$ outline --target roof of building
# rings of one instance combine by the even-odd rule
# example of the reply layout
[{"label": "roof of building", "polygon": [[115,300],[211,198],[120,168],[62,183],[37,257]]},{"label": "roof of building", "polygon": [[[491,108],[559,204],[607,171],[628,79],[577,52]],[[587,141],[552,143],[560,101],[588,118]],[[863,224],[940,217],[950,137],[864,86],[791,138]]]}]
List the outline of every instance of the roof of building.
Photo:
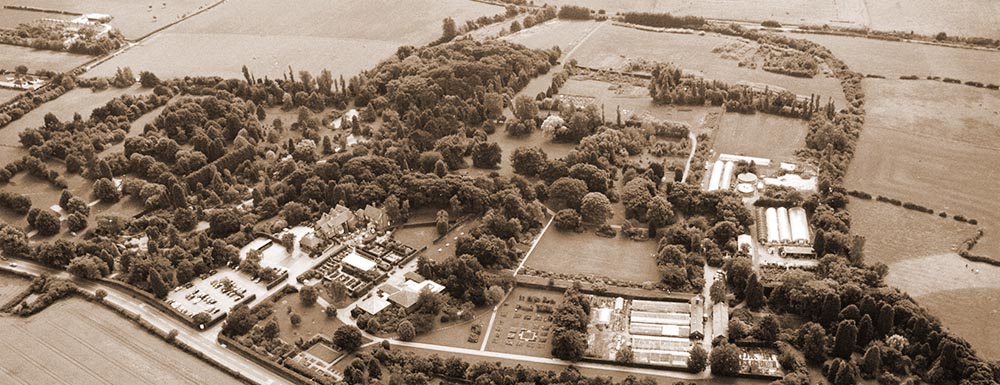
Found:
[{"label": "roof of building", "polygon": [[815,254],[815,250],[811,247],[807,246],[784,246],[781,251],[786,254],[803,255],[811,255]]},{"label": "roof of building", "polygon": [[396,293],[400,291],[400,289],[392,284],[387,283],[380,286],[379,290],[389,295],[395,294]]},{"label": "roof of building", "polygon": [[405,288],[387,297],[390,301],[399,305],[402,307],[407,309],[411,307],[418,301],[419,297],[419,293],[409,289],[410,288]]},{"label": "roof of building", "polygon": [[438,293],[444,290],[444,286],[435,282],[431,280],[424,280],[421,282],[417,282],[408,280],[402,285],[407,289],[411,290],[417,293],[421,292],[426,288],[432,293]]},{"label": "roof of building", "polygon": [[416,272],[411,271],[404,274],[404,278],[409,281],[420,282],[424,281],[425,279],[423,276]]},{"label": "roof of building", "polygon": [[408,279],[399,289],[399,291],[390,295],[388,299],[392,302],[397,304],[407,309],[413,306],[417,301],[421,293],[426,289],[431,293],[439,293],[443,291],[445,287],[431,280],[425,280],[421,282],[416,282]]},{"label": "roof of building", "polygon": [[368,271],[376,267],[377,263],[361,256],[355,252],[351,252],[341,261],[345,264],[362,271]]},{"label": "roof of building", "polygon": [[331,209],[329,213],[324,213],[320,220],[316,221],[316,226],[318,229],[327,230],[334,228],[338,226],[342,226],[350,221],[352,217],[351,211],[347,208],[341,205],[337,205],[335,208]]},{"label": "roof of building", "polygon": [[313,233],[309,233],[300,239],[300,246],[306,248],[314,248],[319,245],[320,241]]},{"label": "roof of building", "polygon": [[385,309],[386,307],[391,306],[389,302],[382,298],[377,296],[373,296],[361,302],[357,306],[358,308],[372,315],[374,315]]}]

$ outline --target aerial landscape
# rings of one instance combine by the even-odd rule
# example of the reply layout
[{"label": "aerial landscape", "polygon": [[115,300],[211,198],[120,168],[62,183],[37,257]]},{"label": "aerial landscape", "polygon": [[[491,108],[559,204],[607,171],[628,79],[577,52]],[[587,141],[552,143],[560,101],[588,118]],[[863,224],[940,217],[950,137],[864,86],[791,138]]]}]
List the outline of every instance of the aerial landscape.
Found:
[{"label": "aerial landscape", "polygon": [[0,384],[519,385],[1000,384],[1000,192],[1000,3],[994,1],[734,0],[161,0],[0,0]]}]

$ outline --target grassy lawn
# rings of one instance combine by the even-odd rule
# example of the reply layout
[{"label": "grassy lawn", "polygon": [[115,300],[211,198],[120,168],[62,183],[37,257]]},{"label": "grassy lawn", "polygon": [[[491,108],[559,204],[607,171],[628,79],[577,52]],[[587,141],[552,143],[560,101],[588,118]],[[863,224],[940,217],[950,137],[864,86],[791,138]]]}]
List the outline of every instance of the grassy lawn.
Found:
[{"label": "grassy lawn", "polygon": [[[280,329],[279,338],[288,343],[293,344],[300,339],[307,340],[318,334],[330,336],[340,327],[344,325],[341,321],[335,318],[328,318],[324,312],[322,305],[316,304],[308,307],[302,304],[299,293],[283,296],[278,302],[274,303],[274,316],[278,323]],[[297,326],[291,325],[289,309],[301,317],[301,324]]]},{"label": "grassy lawn", "polygon": [[637,242],[621,237],[611,239],[598,236],[591,231],[580,233],[561,231],[551,227],[544,235],[528,259],[526,266],[539,270],[569,274],[577,274],[593,276],[605,276],[609,278],[637,282],[656,281],[660,279],[654,256],[656,249],[656,241]]},{"label": "grassy lawn", "polygon": [[714,143],[716,152],[728,154],[767,158],[775,162],[784,161],[795,161],[795,151],[805,147],[805,138],[808,131],[807,121],[802,120],[770,115],[760,113],[751,115],[732,113],[728,113],[723,116],[720,129]]}]

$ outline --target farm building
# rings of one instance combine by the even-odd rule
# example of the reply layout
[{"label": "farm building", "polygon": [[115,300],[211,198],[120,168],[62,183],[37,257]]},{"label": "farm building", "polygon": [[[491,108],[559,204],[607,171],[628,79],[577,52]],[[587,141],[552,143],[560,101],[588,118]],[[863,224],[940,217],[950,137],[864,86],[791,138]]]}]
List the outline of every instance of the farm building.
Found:
[{"label": "farm building", "polygon": [[[762,242],[771,245],[776,245],[780,244],[789,245],[807,245],[811,243],[811,238],[807,214],[803,208],[799,207],[786,208],[784,207],[773,208],[763,209],[764,215],[764,229],[758,229],[758,236]],[[766,232],[766,241],[763,239]]]},{"label": "farm building", "polygon": [[816,253],[812,246],[785,246],[781,247],[779,251],[781,256],[789,258],[816,258]]},{"label": "farm building", "polygon": [[806,213],[804,209],[800,207],[796,207],[788,210],[790,220],[792,241],[801,244],[809,243],[810,239],[809,234],[809,227]]},{"label": "farm building", "polygon": [[731,188],[732,180],[735,164],[732,160],[725,163],[721,179],[721,183],[719,187],[722,190],[728,190]]},{"label": "farm building", "polygon": [[779,207],[777,210],[777,222],[779,238],[779,241],[783,243],[791,242],[791,228],[790,221],[787,208]]},{"label": "farm building", "polygon": [[713,339],[719,336],[728,336],[728,325],[729,321],[728,304],[724,302],[720,302],[713,305],[712,323],[713,327],[712,332],[712,337]]},{"label": "farm building", "polygon": [[817,180],[815,177],[806,179],[796,174],[787,174],[776,178],[764,178],[764,184],[770,186],[781,186],[788,187],[803,191],[815,191],[817,188]]},{"label": "farm building", "polygon": [[766,219],[767,241],[769,243],[775,243],[779,242],[778,223],[777,212],[775,208],[771,207],[766,209],[765,214]]},{"label": "farm building", "polygon": [[698,336],[704,336],[704,299],[700,294],[691,299],[690,304],[691,313],[690,322],[690,334],[692,338],[701,338]]},{"label": "farm building", "polygon": [[752,236],[748,234],[742,234],[737,237],[738,247],[740,250],[744,249],[744,245],[746,247],[749,254],[752,255],[754,254],[754,244]]},{"label": "farm building", "polygon": [[718,190],[721,184],[722,175],[724,167],[724,164],[720,159],[713,164],[711,177],[710,177],[707,191],[713,191]]}]

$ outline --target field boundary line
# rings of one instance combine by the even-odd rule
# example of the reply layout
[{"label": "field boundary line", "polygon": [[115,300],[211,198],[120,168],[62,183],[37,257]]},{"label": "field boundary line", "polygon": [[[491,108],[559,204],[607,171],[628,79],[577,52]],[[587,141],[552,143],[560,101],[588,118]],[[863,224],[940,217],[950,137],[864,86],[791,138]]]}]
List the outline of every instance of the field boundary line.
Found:
[{"label": "field boundary line", "polygon": [[[496,315],[502,303],[504,303],[513,291],[513,290],[506,292],[502,300],[495,305],[491,314],[490,320],[483,334],[483,341],[478,351],[485,351],[487,345],[489,340],[489,336],[492,331],[493,326],[496,319]],[[555,216],[547,207],[546,211],[553,215],[542,229],[521,261],[518,266],[513,272],[513,276],[517,276],[522,269],[528,258],[549,228],[553,221]]]}]

